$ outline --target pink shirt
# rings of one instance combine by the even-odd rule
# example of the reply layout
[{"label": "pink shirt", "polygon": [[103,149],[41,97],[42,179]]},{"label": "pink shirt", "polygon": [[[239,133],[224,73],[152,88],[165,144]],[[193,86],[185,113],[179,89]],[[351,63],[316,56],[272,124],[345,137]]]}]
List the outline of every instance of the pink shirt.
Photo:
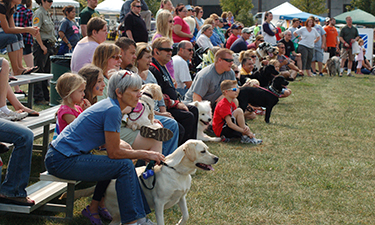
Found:
[{"label": "pink shirt", "polygon": [[[187,34],[190,34],[190,28],[188,24],[182,18],[178,16],[175,16],[174,19],[174,25],[181,25],[182,28],[181,31]],[[178,36],[173,32],[173,41],[176,43],[178,43],[184,40],[190,41],[190,38],[186,37],[182,37]]]},{"label": "pink shirt", "polygon": [[76,110],[72,109],[68,106],[64,105],[61,105],[57,113],[57,117],[59,128],[60,133],[62,132],[64,128],[68,125],[66,121],[61,117],[66,114],[70,114],[76,117],[78,117],[79,114],[83,112],[82,108],[80,106],[76,105],[75,106]]}]

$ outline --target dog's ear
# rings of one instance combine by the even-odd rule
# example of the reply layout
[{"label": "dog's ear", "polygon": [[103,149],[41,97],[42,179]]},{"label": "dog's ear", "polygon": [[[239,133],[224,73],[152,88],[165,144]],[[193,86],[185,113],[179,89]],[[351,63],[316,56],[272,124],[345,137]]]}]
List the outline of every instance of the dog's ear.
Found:
[{"label": "dog's ear", "polygon": [[156,84],[157,85],[153,87],[152,92],[153,90],[153,95],[154,99],[159,101],[162,100],[163,96],[163,94],[161,90],[161,87],[160,86]]},{"label": "dog's ear", "polygon": [[198,101],[194,101],[193,104],[195,107],[198,107],[199,103]]},{"label": "dog's ear", "polygon": [[169,165],[167,166],[173,167],[177,166],[182,160],[185,155],[184,149],[183,149],[184,144],[180,146],[173,152],[173,153],[167,156],[165,162]]},{"label": "dog's ear", "polygon": [[195,161],[197,156],[196,155],[196,143],[188,141],[184,145],[184,149],[183,149],[185,153],[185,155],[189,160],[193,162]]}]

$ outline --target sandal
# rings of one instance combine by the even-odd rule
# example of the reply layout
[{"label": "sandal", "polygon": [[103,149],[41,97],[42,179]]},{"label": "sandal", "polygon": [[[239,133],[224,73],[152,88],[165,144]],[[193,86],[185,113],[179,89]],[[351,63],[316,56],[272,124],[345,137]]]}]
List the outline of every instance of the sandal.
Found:
[{"label": "sandal", "polygon": [[15,81],[19,80],[17,78],[13,76],[9,76],[9,78],[8,82]]},{"label": "sandal", "polygon": [[36,66],[34,67],[28,68],[22,71],[21,75],[27,75],[38,71],[40,69]]},{"label": "sandal", "polygon": [[91,213],[89,209],[89,204],[85,209],[81,210],[83,211],[81,212],[84,217],[88,218],[91,222],[91,224],[96,225],[103,225],[102,221],[100,220],[102,219],[98,219],[92,216],[97,215],[99,215],[99,213]]},{"label": "sandal", "polygon": [[26,116],[35,117],[39,116],[39,113],[36,111],[34,110],[29,111],[31,112],[26,112],[29,114]]},{"label": "sandal", "polygon": [[100,216],[107,220],[112,221],[113,219],[111,215],[108,210],[104,207],[103,208],[99,206],[98,207],[98,211]]},{"label": "sandal", "polygon": [[27,96],[27,94],[22,90],[18,91],[15,91],[14,94],[23,94],[26,98]]},{"label": "sandal", "polygon": [[7,197],[4,195],[0,195],[0,203],[7,204],[21,205],[26,206],[31,206],[35,205],[35,201],[30,199],[29,197]]},{"label": "sandal", "polygon": [[173,136],[173,132],[166,128],[153,128],[145,126],[142,126],[140,129],[140,134],[142,137],[156,139],[154,140],[161,141],[166,141],[170,140]]}]

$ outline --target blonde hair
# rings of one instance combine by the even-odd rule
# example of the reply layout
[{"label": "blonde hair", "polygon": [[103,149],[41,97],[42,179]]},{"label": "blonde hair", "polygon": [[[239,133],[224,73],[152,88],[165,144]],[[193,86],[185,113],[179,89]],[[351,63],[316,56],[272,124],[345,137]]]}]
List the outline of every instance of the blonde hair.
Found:
[{"label": "blonde hair", "polygon": [[224,95],[224,91],[230,89],[233,85],[237,85],[237,81],[235,80],[225,80],[221,82],[220,87],[221,90]]},{"label": "blonde hair", "polygon": [[70,97],[71,94],[79,88],[82,84],[86,84],[86,80],[81,76],[77,74],[71,73],[65,73],[59,77],[57,81],[56,88],[56,90],[63,100],[67,100],[71,105],[73,103]]},{"label": "blonde hair", "polygon": [[103,70],[103,75],[105,75],[105,77],[108,73],[107,69],[108,67],[108,60],[113,56],[117,54],[121,54],[121,48],[114,44],[102,43],[95,49],[94,55],[92,63],[93,64]]},{"label": "blonde hair", "polygon": [[243,59],[247,58],[251,58],[252,55],[256,55],[255,51],[251,50],[247,50],[245,51],[241,51],[239,55],[239,61],[242,62],[243,60]]},{"label": "blonde hair", "polygon": [[208,18],[204,21],[204,22],[202,26],[207,24],[212,25],[214,23],[214,19],[210,17]]},{"label": "blonde hair", "polygon": [[143,57],[145,53],[152,53],[152,49],[150,45],[147,43],[143,42],[139,42],[135,45],[137,45],[136,52],[136,56],[137,58],[135,62],[135,66],[138,66],[138,60],[139,60]]},{"label": "blonde hair", "polygon": [[169,18],[171,17],[173,21],[173,17],[170,11],[166,10],[163,10],[158,14],[157,19],[157,24],[156,26],[157,30],[153,37],[154,40],[155,35],[158,34],[163,35],[161,36],[170,38],[170,40],[173,40],[172,33],[173,35],[173,31],[169,29],[168,22],[169,24]]},{"label": "blonde hair", "polygon": [[218,59],[221,58],[225,57],[226,53],[227,54],[233,55],[234,52],[226,48],[221,48],[223,49],[218,50],[215,55],[215,62],[218,62]]}]

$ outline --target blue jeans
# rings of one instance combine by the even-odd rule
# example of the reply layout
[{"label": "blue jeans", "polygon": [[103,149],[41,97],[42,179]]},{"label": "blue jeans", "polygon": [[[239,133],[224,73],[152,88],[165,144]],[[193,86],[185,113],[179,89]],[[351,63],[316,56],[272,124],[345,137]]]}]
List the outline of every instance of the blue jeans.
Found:
[{"label": "blue jeans", "polygon": [[122,223],[128,223],[146,216],[146,214],[150,213],[150,210],[138,180],[132,161],[129,159],[111,159],[107,156],[103,155],[84,154],[71,157],[66,157],[54,148],[50,146],[45,158],[45,164],[48,172],[57,177],[65,179],[87,181],[102,181],[116,179],[116,189],[120,214]]},{"label": "blue jeans", "polygon": [[23,39],[21,34],[12,34],[6,33],[2,31],[1,33],[0,31],[0,49],[2,49],[6,47],[7,51],[7,52],[11,52],[16,51],[24,47]]},{"label": "blue jeans", "polygon": [[14,143],[14,148],[8,163],[7,171],[5,177],[4,181],[0,187],[0,193],[8,197],[26,197],[27,195],[25,188],[27,187],[29,180],[31,165],[32,149],[34,136],[31,130],[23,126],[13,122],[4,119],[0,119],[0,142]]},{"label": "blue jeans", "polygon": [[173,133],[173,137],[169,140],[165,142],[163,142],[163,146],[162,153],[165,157],[166,156],[172,153],[176,150],[178,146],[179,132],[179,127],[177,121],[171,118],[165,116],[155,115],[155,119],[158,119],[163,125],[163,127],[168,129],[172,131]]}]

